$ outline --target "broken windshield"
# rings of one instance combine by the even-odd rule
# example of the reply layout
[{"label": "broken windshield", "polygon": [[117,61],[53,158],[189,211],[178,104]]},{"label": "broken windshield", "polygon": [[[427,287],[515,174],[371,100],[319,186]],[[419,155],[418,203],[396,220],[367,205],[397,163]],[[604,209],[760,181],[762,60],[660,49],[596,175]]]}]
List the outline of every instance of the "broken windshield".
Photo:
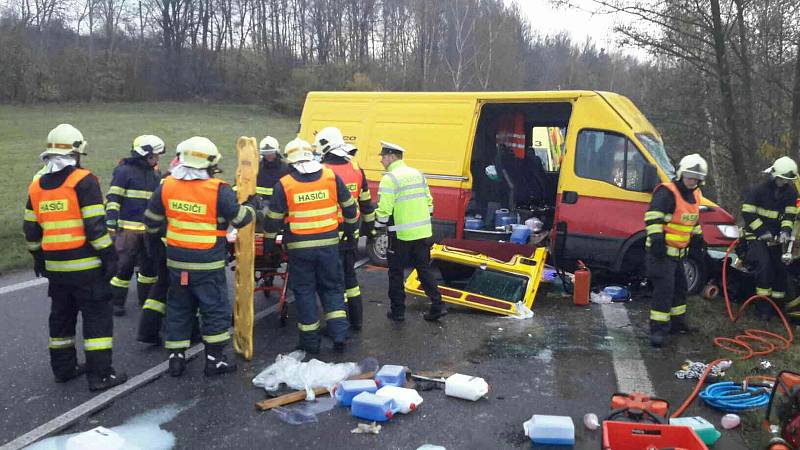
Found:
[{"label": "broken windshield", "polygon": [[645,146],[647,150],[653,157],[660,168],[665,172],[669,179],[673,179],[675,175],[675,170],[670,160],[663,143],[652,136],[640,133],[636,135],[640,142]]}]

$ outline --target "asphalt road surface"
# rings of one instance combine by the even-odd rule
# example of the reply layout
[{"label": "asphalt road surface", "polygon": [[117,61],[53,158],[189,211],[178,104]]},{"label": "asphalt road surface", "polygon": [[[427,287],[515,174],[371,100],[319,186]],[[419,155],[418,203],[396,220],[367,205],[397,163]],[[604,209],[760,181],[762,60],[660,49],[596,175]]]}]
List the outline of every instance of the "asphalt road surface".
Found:
[{"label": "asphalt road surface", "polygon": [[[317,358],[327,362],[359,361],[372,356],[382,364],[402,364],[416,371],[449,371],[484,377],[492,387],[487,398],[472,402],[446,397],[441,390],[421,391],[425,403],[409,415],[399,415],[384,425],[379,435],[350,434],[360,421],[340,407],[318,414],[316,423],[290,426],[272,412],[257,412],[254,403],[267,397],[262,389],[252,386],[251,379],[275,360],[275,356],[293,351],[297,338],[294,308],[290,306],[288,324],[282,328],[275,313],[267,314],[255,325],[255,357],[249,362],[238,359],[238,373],[205,379],[200,358],[190,361],[186,375],[177,379],[164,375],[120,395],[111,395],[108,403],[91,413],[81,414],[57,434],[78,433],[100,425],[110,428],[165,408],[177,411],[160,426],[175,439],[158,444],[178,448],[292,448],[415,449],[426,443],[453,449],[530,448],[530,440],[523,435],[522,423],[535,414],[571,416],[575,424],[576,449],[600,449],[602,432],[585,430],[582,420],[585,413],[607,414],[612,393],[644,388],[679,406],[695,385],[691,382],[676,380],[673,374],[684,359],[698,359],[711,348],[684,348],[676,343],[659,352],[650,348],[646,336],[646,302],[576,307],[556,289],[543,285],[530,320],[514,320],[455,306],[439,324],[422,320],[429,301],[409,296],[405,323],[395,324],[384,317],[388,308],[385,270],[367,266],[358,270],[365,302],[364,330],[351,336],[345,354],[334,354],[331,341],[323,338],[323,350]],[[25,272],[0,277],[0,374],[0,445],[12,441],[66,413],[95,399],[83,377],[62,385],[53,382],[47,354],[47,318],[49,307],[45,283]],[[151,371],[166,359],[166,351],[134,341],[138,314],[132,289],[127,317],[115,318],[114,367],[133,376]],[[737,431],[724,431],[715,448],[729,450],[746,449]],[[683,416],[701,415],[717,425],[721,415],[697,400]],[[257,294],[255,309],[271,313],[275,301]]]}]

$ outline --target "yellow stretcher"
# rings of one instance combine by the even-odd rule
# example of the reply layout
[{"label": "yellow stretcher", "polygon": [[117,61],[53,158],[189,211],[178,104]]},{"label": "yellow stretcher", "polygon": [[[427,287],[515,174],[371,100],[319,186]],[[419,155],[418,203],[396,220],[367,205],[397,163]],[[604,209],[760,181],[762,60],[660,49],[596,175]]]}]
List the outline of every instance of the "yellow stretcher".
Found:
[{"label": "yellow stretcher", "polygon": [[[431,246],[431,265],[441,272],[442,278],[438,285],[443,301],[503,315],[518,315],[517,303],[521,302],[528,308],[532,307],[544,271],[547,254],[547,248],[492,242],[451,240]],[[405,282],[405,291],[411,295],[426,297],[414,269]]]}]

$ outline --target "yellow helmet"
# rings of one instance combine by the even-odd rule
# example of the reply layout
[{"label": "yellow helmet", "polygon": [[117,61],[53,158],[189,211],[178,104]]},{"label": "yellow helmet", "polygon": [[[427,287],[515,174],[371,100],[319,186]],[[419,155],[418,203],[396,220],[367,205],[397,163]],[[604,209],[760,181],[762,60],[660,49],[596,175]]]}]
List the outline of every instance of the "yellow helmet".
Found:
[{"label": "yellow helmet", "polygon": [[51,155],[58,155],[85,154],[85,147],[87,143],[84,138],[81,132],[70,124],[60,124],[49,132],[47,139],[47,145],[46,149],[41,155],[42,158]]},{"label": "yellow helmet", "polygon": [[180,163],[185,166],[200,169],[206,169],[217,165],[221,161],[222,157],[215,144],[207,138],[195,136],[177,144],[176,151]]},{"label": "yellow helmet", "polygon": [[299,138],[298,137],[286,144],[285,151],[286,159],[288,163],[293,164],[302,162],[313,161],[314,159],[314,152],[311,144]]}]

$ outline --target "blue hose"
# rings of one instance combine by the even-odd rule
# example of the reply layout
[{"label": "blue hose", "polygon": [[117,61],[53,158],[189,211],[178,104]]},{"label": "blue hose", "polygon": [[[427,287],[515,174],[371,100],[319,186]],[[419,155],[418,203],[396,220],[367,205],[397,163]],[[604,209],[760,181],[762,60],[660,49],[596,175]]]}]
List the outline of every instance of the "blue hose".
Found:
[{"label": "blue hose", "polygon": [[715,383],[710,385],[699,394],[700,398],[704,400],[705,403],[714,408],[726,412],[736,412],[759,409],[767,406],[770,396],[770,390],[763,387],[748,386],[747,391],[743,391],[742,384],[729,381]]}]

